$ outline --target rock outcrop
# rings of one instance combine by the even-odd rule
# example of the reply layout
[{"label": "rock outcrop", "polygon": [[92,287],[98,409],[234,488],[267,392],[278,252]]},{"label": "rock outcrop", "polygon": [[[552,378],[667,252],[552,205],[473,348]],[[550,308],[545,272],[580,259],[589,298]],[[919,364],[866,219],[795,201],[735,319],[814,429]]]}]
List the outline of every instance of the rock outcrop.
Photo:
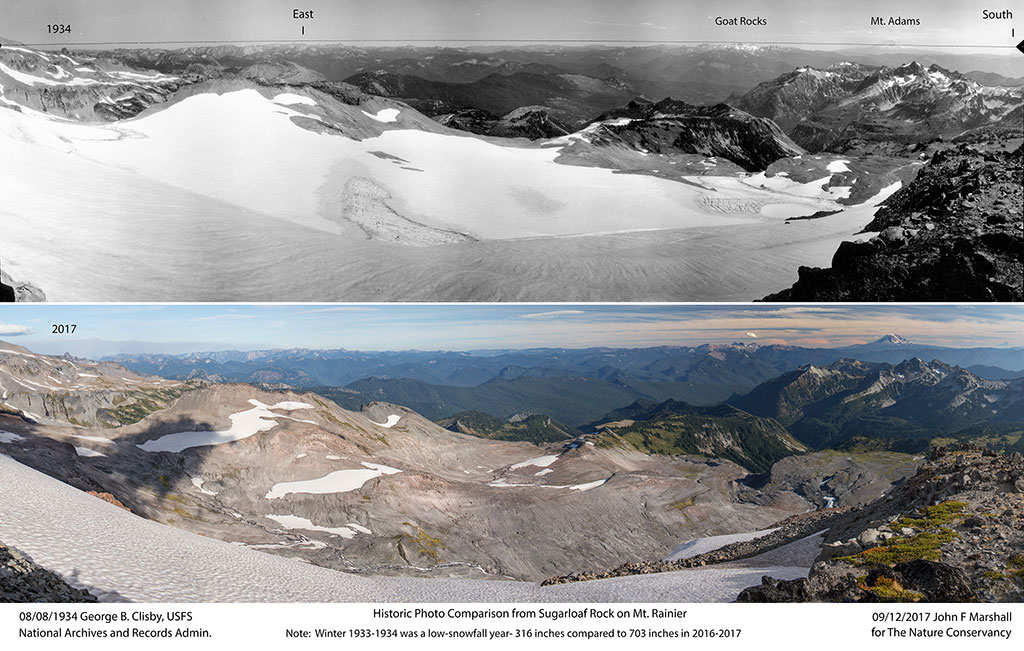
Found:
[{"label": "rock outcrop", "polygon": [[1020,147],[1015,152],[982,151],[963,145],[938,152],[912,183],[895,193],[879,210],[864,231],[879,233],[865,243],[843,242],[837,250],[830,269],[800,267],[798,280],[791,288],[764,298],[770,301],[1024,301],[1024,153]]},{"label": "rock outcrop", "polygon": [[16,550],[0,543],[0,602],[17,603],[50,603],[97,602],[96,597],[84,590],[74,588],[57,575],[32,563]]},{"label": "rock outcrop", "polygon": [[763,171],[772,163],[782,158],[800,155],[804,152],[771,120],[755,116],[723,103],[710,106],[696,106],[670,98],[654,103],[639,97],[622,108],[604,114],[598,119],[605,122],[591,132],[591,142],[596,146],[624,146],[645,153],[663,154],[680,153],[719,157],[729,160],[750,172]]},{"label": "rock outcrop", "polygon": [[853,510],[839,517],[826,535],[822,554],[807,578],[781,582],[765,576],[761,586],[749,588],[739,595],[738,601],[855,601],[1020,602],[1024,596],[1024,474],[1024,458],[1018,453],[1002,455],[968,445],[955,448],[937,448],[912,479],[863,509]]}]

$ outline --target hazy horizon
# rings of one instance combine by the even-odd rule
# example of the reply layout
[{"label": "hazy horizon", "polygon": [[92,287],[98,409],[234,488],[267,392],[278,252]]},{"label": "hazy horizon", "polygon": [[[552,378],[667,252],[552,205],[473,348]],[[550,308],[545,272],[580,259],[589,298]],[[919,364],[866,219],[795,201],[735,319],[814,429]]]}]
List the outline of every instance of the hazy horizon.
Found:
[{"label": "hazy horizon", "polygon": [[[173,3],[141,3],[128,0],[95,0],[87,4],[70,0],[5,0],[3,36],[25,43],[60,46],[70,43],[201,43],[322,40],[355,42],[454,43],[473,41],[491,43],[559,43],[676,42],[699,43],[782,43],[798,45],[879,43],[909,47],[972,46],[993,54],[1001,51],[983,47],[1005,45],[1012,53],[1011,21],[981,21],[981,9],[992,9],[982,0],[925,2],[921,0],[872,0],[856,3],[822,3],[809,0],[785,0],[769,4],[748,0],[724,0],[713,5],[675,0],[644,0],[627,4],[611,0],[525,0],[513,4],[492,0],[342,0],[338,1],[312,0],[299,7],[279,0],[179,0]],[[870,27],[869,16],[919,16],[921,25],[910,30]],[[764,27],[715,26],[717,17],[758,16],[768,21]],[[48,36],[47,23],[71,24],[71,33],[65,36]],[[314,19],[294,19],[292,13],[295,8],[314,12]]]},{"label": "hazy horizon", "polygon": [[[5,312],[0,322],[0,339],[43,353],[99,357],[123,353],[174,354],[228,350],[242,351],[297,348],[366,351],[458,351],[539,348],[642,347],[731,343],[737,341],[817,347],[838,347],[872,341],[892,332],[921,344],[954,347],[1024,347],[1024,307],[1013,305],[848,305],[798,306],[686,305],[388,305],[173,305],[107,306],[22,304]],[[76,324],[75,335],[51,335],[52,324]]]}]

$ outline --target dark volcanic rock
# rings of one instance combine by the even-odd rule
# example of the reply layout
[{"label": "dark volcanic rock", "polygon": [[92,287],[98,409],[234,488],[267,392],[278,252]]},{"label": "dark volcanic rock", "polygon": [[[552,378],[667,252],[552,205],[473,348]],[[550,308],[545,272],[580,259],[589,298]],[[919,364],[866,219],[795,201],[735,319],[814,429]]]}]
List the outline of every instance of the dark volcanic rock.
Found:
[{"label": "dark volcanic rock", "polygon": [[775,123],[768,119],[754,116],[723,103],[712,106],[694,106],[668,97],[654,105],[641,97],[622,108],[603,114],[599,119],[603,120],[622,119],[621,123],[606,123],[596,130],[592,138],[595,145],[623,145],[632,149],[657,154],[683,153],[726,158],[750,172],[762,171],[777,160],[804,153]]},{"label": "dark volcanic rock", "polygon": [[939,602],[962,602],[973,601],[974,597],[971,581],[963,570],[943,563],[919,559],[896,564],[893,569],[904,588],[922,593],[928,601]]},{"label": "dark volcanic rock", "polygon": [[0,302],[15,302],[15,293],[14,288],[6,284],[0,283]]},{"label": "dark volcanic rock", "polygon": [[442,125],[450,128],[480,135],[487,135],[499,118],[489,112],[474,108],[466,108],[434,118]]},{"label": "dark volcanic rock", "polygon": [[945,603],[974,601],[974,589],[964,570],[943,563],[919,559],[897,564],[893,567],[877,566],[872,568],[858,580],[854,573],[837,567],[820,564],[814,568],[808,578],[789,580],[779,580],[766,576],[762,578],[762,585],[744,589],[737,598],[738,602],[874,602],[886,600],[874,591],[865,588],[877,588],[881,586],[898,586],[897,590],[923,596],[922,601]]},{"label": "dark volcanic rock", "polygon": [[550,108],[540,106],[528,106],[516,109],[500,118],[480,109],[468,108],[435,118],[441,124],[447,127],[476,134],[507,138],[526,138],[532,140],[538,140],[567,135],[571,130],[552,117]]},{"label": "dark volcanic rock", "polygon": [[32,563],[17,551],[0,543],[0,602],[15,603],[46,603],[97,602],[96,597],[84,590],[73,588],[57,575]]},{"label": "dark volcanic rock", "polygon": [[806,579],[780,580],[766,576],[762,577],[762,585],[745,589],[737,597],[738,602],[764,603],[769,602],[849,602],[862,600],[867,593],[858,585],[855,577],[851,574],[831,572],[819,572]]},{"label": "dark volcanic rock", "polygon": [[894,194],[878,211],[866,231],[880,234],[865,243],[843,242],[833,258],[831,269],[801,267],[799,280],[791,288],[764,298],[770,301],[1024,301],[1024,201],[1021,194],[1024,181],[1024,156],[1020,147],[1014,152],[982,152],[963,145],[938,152],[912,183]]}]

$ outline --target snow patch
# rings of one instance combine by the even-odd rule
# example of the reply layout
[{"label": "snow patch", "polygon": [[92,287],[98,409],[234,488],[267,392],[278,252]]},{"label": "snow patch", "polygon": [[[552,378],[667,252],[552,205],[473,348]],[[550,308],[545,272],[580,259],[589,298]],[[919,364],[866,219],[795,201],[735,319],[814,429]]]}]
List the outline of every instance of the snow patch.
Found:
[{"label": "snow patch", "polygon": [[387,108],[389,109],[383,109],[376,114],[372,114],[362,110],[363,114],[378,122],[385,123],[396,123],[400,112],[398,109]]},{"label": "snow patch", "polygon": [[388,416],[385,423],[377,423],[373,421],[370,421],[372,424],[389,429],[398,423],[402,416],[392,414]]},{"label": "snow patch", "polygon": [[271,410],[282,410],[289,411],[301,409],[313,409],[312,405],[299,402],[280,402],[274,405],[267,405],[255,399],[249,399],[249,403],[255,406],[251,409],[233,414],[229,418],[232,424],[229,429],[221,431],[198,431],[169,434],[137,446],[148,452],[172,452],[179,453],[188,448],[219,444],[241,440],[270,429],[278,424],[275,419],[285,417]]},{"label": "snow patch", "polygon": [[535,458],[512,465],[510,469],[514,470],[523,468],[527,466],[535,466],[545,468],[549,466],[558,459],[558,455],[547,455]]},{"label": "snow patch", "polygon": [[378,464],[362,462],[366,469],[348,469],[333,472],[323,477],[316,479],[287,482],[275,484],[265,496],[266,499],[277,499],[282,498],[291,493],[299,493],[322,494],[348,492],[359,489],[367,482],[379,476],[400,473],[401,470]]},{"label": "snow patch", "polygon": [[12,432],[4,431],[0,430],[0,443],[9,444],[16,442],[25,440],[24,437],[19,435]]},{"label": "snow patch", "polygon": [[203,494],[213,496],[217,495],[217,492],[211,491],[204,488],[204,479],[197,477],[192,477],[191,482],[195,488]]},{"label": "snow patch", "polygon": [[106,457],[107,455],[96,451],[86,447],[77,446],[74,448],[78,456],[83,457]]},{"label": "snow patch", "polygon": [[310,520],[292,515],[267,515],[266,517],[277,522],[286,529],[298,529],[323,532],[342,537],[346,539],[353,538],[358,533],[371,533],[369,530],[357,525],[350,524],[343,527],[326,527],[315,525]]},{"label": "snow patch", "polygon": [[319,106],[314,99],[308,97],[292,93],[282,93],[277,95],[273,98],[273,102],[284,105],[294,105],[298,104],[312,106]]},{"label": "snow patch", "polygon": [[582,484],[572,485],[568,487],[570,490],[583,492],[591,490],[600,486],[606,483],[610,478],[604,479]]}]

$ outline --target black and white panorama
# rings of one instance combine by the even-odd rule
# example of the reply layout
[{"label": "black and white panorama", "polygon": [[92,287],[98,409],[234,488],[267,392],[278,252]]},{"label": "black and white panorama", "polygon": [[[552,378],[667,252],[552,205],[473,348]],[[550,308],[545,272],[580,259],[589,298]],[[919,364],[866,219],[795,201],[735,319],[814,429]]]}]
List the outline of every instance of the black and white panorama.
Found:
[{"label": "black and white panorama", "polygon": [[813,45],[532,43],[374,44],[323,42],[63,47],[56,38],[49,46],[0,39],[0,140],[4,145],[3,278],[5,297],[24,301],[399,300],[488,301],[1021,300],[1023,83],[1016,57],[922,48],[817,48]]}]

